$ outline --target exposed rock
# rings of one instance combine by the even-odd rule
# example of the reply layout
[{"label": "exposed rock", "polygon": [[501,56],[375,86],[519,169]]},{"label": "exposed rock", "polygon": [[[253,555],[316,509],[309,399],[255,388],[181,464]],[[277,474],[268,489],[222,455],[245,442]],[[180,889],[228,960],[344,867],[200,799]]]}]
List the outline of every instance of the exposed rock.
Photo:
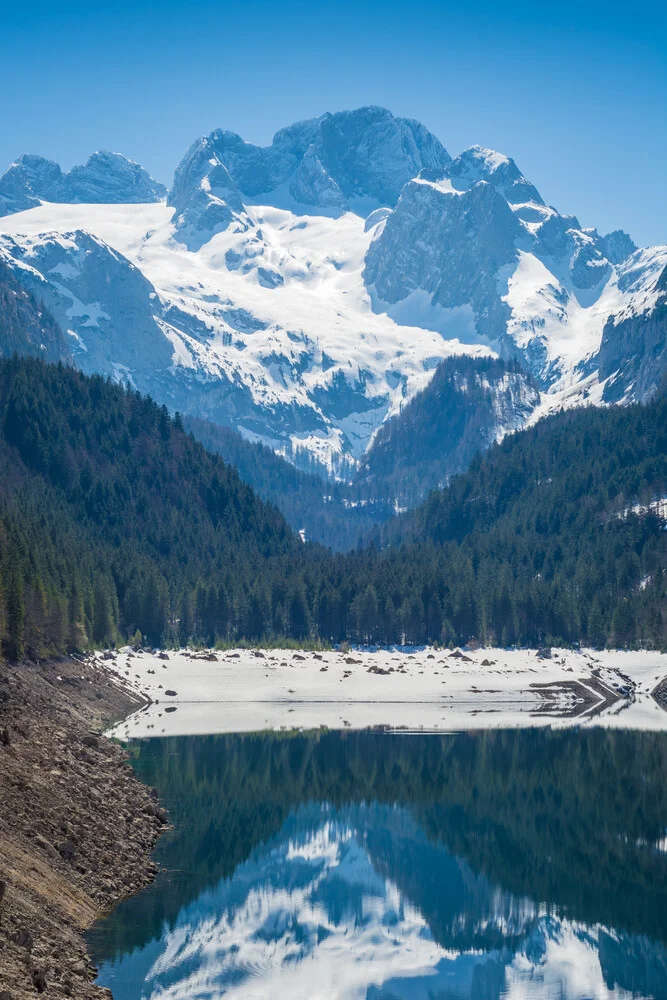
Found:
[{"label": "exposed rock", "polygon": [[54,846],[45,838],[38,834],[35,838],[35,843],[40,849],[44,851],[53,859],[57,859],[59,856],[58,852]]},{"label": "exposed rock", "polygon": [[44,971],[41,969],[37,968],[32,970],[32,981],[34,986],[38,993],[43,993],[47,987],[46,977]]},{"label": "exposed rock", "polygon": [[59,844],[57,850],[62,858],[67,861],[73,861],[76,854],[76,846],[72,841],[68,840]]},{"label": "exposed rock", "polygon": [[73,167],[64,177],[61,197],[51,200],[61,200],[65,202],[102,203],[145,203],[159,201],[166,197],[167,192],[165,186],[151,178],[147,171],[137,163],[120,154],[106,151],[99,151],[92,154],[84,165]]},{"label": "exposed rock", "polygon": [[23,154],[11,165],[0,178],[0,215],[5,215],[26,210],[39,204],[41,200],[55,200],[62,187],[62,171],[58,164],[43,157],[31,154]]},{"label": "exposed rock", "polygon": [[290,193],[295,200],[304,204],[315,205],[327,209],[333,209],[339,212],[345,211],[348,203],[336,181],[329,174],[317,154],[315,145],[311,145],[306,152],[290,184]]},{"label": "exposed rock", "polygon": [[235,133],[219,129],[195,142],[177,168],[169,202],[177,211],[179,229],[196,230],[202,239],[235,221],[242,226],[249,226],[242,199],[273,191],[286,183],[291,196],[297,203],[337,212],[353,208],[355,199],[370,199],[385,205],[395,205],[404,184],[423,168],[442,169],[451,159],[439,141],[418,122],[394,117],[388,110],[377,107],[367,107],[351,111],[345,111],[298,123],[276,133],[271,146],[261,147],[245,142]]},{"label": "exposed rock", "polygon": [[0,215],[5,215],[31,208],[43,201],[62,203],[142,203],[159,201],[166,196],[166,187],[152,179],[140,165],[117,153],[100,151],[92,154],[84,165],[76,166],[64,175],[59,165],[40,156],[25,154],[19,157],[0,178]]},{"label": "exposed rock", "polygon": [[619,229],[609,233],[601,238],[600,243],[601,249],[605,257],[613,264],[619,264],[626,260],[629,256],[635,252],[637,248],[630,236],[624,231]]},{"label": "exposed rock", "polygon": [[513,159],[490,149],[478,145],[474,145],[455,158],[446,168],[446,175],[452,182],[455,189],[464,191],[483,180],[499,190],[509,203],[514,204],[530,202],[540,205],[545,204],[535,186],[526,180]]},{"label": "exposed rock", "polygon": [[425,293],[432,307],[448,310],[472,310],[474,325],[468,331],[465,311],[460,314],[460,335],[463,339],[474,331],[479,338],[498,343],[505,333],[509,310],[498,289],[497,271],[517,260],[516,242],[522,234],[521,222],[502,195],[491,185],[480,182],[461,194],[453,191],[451,184],[429,179],[423,176],[406,184],[396,207],[367,252],[364,279],[374,294],[387,306],[395,305],[414,293]]},{"label": "exposed rock", "polygon": [[[44,303],[63,329],[71,331],[70,344],[75,362],[86,373],[116,373],[124,368],[132,372],[136,388],[148,393],[160,370],[169,381],[167,373],[172,360],[172,347],[155,317],[155,288],[128,259],[99,239],[83,231],[75,231],[64,235],[52,234],[19,242],[8,236],[0,237],[0,251],[5,250],[9,261],[15,260],[22,286]],[[141,375],[149,357],[152,374]]]},{"label": "exposed rock", "polygon": [[598,357],[600,379],[610,379],[605,387],[603,399],[607,402],[646,400],[667,388],[667,259],[662,270],[648,282],[644,280],[645,269],[642,265],[646,252],[639,251],[625,262],[622,274],[629,282],[637,284],[637,308],[608,319],[605,325]]},{"label": "exposed rock", "polygon": [[[97,916],[129,892],[138,891],[154,877],[156,867],[148,856],[167,818],[151,791],[138,783],[121,747],[100,738],[94,754],[80,749],[91,727],[136,708],[138,701],[112,683],[109,677],[85,662],[72,659],[37,667],[27,664],[12,668],[0,663],[0,686],[10,694],[0,705],[0,724],[13,732],[11,752],[2,754],[0,776],[0,997],[29,1000],[39,993],[49,997],[70,996],[78,1000],[102,1000],[110,995],[91,983],[96,972],[86,958],[82,933]],[[130,817],[131,823],[118,823],[119,816]]]}]

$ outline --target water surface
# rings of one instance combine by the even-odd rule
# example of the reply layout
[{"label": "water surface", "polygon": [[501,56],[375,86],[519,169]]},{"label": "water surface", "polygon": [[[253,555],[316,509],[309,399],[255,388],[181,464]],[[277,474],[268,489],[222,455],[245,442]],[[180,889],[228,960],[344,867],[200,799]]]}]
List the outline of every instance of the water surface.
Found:
[{"label": "water surface", "polygon": [[161,840],[156,857],[165,870],[148,890],[124,903],[91,931],[90,943],[102,984],[111,987],[115,1000],[221,998],[368,998],[374,1000],[578,1000],[667,997],[667,737],[663,734],[597,730],[508,730],[450,735],[391,735],[376,731],[233,735],[142,740],[130,745],[139,777],[157,787],[176,827]]}]

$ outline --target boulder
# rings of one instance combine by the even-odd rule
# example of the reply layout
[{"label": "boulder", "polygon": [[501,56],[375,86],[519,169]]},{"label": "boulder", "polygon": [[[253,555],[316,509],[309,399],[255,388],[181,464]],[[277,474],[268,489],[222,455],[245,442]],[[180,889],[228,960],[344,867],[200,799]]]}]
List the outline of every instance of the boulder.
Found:
[{"label": "boulder", "polygon": [[67,861],[71,861],[74,859],[76,852],[76,846],[72,840],[65,840],[58,845],[58,852],[63,859]]}]

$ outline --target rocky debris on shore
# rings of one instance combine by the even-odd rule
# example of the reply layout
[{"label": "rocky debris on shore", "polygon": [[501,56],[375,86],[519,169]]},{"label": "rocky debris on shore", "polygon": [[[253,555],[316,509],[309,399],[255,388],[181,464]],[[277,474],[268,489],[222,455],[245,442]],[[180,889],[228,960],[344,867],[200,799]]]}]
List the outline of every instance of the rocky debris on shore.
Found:
[{"label": "rocky debris on shore", "polygon": [[89,961],[82,934],[95,918],[123,898],[144,888],[155,876],[156,866],[149,856],[168,819],[152,791],[136,779],[123,748],[99,735],[103,724],[138,707],[139,701],[110,680],[107,673],[74,658],[48,664],[0,665],[0,853],[0,998],[22,1000],[40,995],[47,999],[69,997],[96,1000],[110,997],[110,992],[93,984],[96,971]]}]

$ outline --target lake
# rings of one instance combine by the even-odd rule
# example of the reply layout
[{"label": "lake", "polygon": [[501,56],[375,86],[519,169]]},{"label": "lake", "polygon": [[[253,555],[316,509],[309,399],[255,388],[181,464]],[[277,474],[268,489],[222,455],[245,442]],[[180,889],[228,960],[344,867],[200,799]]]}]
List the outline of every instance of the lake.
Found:
[{"label": "lake", "polygon": [[112,988],[115,1000],[219,998],[419,1000],[599,1000],[603,998],[667,998],[667,734],[590,728],[502,730],[431,735],[359,731],[170,737],[134,741],[128,746],[139,777],[157,788],[175,827],[161,840],[155,858],[164,869],[149,889],[123,903],[90,931],[89,944],[102,985]]}]

